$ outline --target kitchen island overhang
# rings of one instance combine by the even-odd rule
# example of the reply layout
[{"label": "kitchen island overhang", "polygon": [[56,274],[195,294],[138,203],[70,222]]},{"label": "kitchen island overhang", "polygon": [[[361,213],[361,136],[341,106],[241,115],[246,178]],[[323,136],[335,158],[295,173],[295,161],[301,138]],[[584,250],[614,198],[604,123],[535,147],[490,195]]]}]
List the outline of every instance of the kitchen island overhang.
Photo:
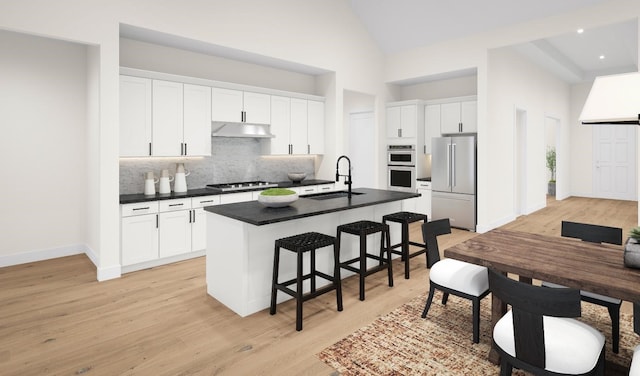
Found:
[{"label": "kitchen island overhang", "polygon": [[[243,317],[267,308],[270,304],[271,284],[275,239],[315,230],[335,237],[337,225],[365,219],[381,222],[384,215],[402,210],[402,201],[421,196],[416,193],[361,188],[355,189],[352,198],[343,197],[328,199],[301,198],[286,208],[268,208],[256,201],[205,207],[207,218],[206,279],[207,293]],[[341,244],[341,259],[346,260],[357,256],[359,251],[358,237],[344,235]],[[316,258],[317,270],[333,275],[333,258],[330,251],[322,249],[317,251]],[[283,255],[280,261],[280,275],[282,279],[294,278],[296,269],[295,254]],[[379,235],[371,235],[367,243],[370,252],[376,253],[379,246]],[[391,239],[400,239],[400,227],[391,225]],[[285,294],[279,294],[278,303],[292,298]],[[342,271],[343,278],[353,273]],[[307,259],[303,264],[308,268]],[[306,280],[305,291],[309,288]]]}]

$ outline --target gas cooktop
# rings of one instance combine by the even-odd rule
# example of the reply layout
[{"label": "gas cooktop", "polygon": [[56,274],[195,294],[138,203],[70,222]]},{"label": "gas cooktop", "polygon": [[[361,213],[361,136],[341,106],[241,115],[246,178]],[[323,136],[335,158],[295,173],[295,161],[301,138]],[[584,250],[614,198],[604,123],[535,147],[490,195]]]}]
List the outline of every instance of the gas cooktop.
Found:
[{"label": "gas cooktop", "polygon": [[213,189],[225,192],[228,191],[241,191],[252,190],[260,188],[265,188],[276,187],[279,185],[276,183],[261,181],[251,181],[249,182],[226,183],[224,184],[208,184],[206,187],[210,189]]}]

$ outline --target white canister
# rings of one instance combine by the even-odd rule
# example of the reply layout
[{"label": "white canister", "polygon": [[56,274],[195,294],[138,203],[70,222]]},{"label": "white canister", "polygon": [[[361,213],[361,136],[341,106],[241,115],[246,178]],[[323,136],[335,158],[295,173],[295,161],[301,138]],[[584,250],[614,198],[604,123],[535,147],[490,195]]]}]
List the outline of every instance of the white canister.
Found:
[{"label": "white canister", "polygon": [[174,192],[186,192],[187,190],[186,176],[184,172],[177,172],[175,176],[174,185]]},{"label": "white canister", "polygon": [[155,195],[155,185],[158,181],[158,179],[155,179],[153,172],[147,172],[145,175],[145,181],[144,194],[149,196],[150,195]]},{"label": "white canister", "polygon": [[164,169],[161,172],[161,176],[159,182],[159,193],[162,194],[168,194],[171,192],[170,183],[174,179],[171,175],[170,177],[168,170]]}]

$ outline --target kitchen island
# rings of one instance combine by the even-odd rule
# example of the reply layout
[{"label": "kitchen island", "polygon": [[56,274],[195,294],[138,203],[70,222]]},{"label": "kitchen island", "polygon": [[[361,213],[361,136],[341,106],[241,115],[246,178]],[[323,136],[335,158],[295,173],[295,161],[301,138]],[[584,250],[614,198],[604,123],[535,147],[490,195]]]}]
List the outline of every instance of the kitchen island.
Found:
[{"label": "kitchen island", "polygon": [[[324,194],[302,197],[289,206],[282,208],[268,208],[256,201],[206,207],[207,223],[206,275],[207,293],[243,317],[269,307],[270,301],[274,246],[275,239],[310,231],[315,231],[334,236],[338,225],[360,220],[382,221],[384,215],[402,210],[402,200],[417,198],[420,194],[362,188],[354,190],[351,198],[333,192]],[[295,255],[284,252],[280,260],[280,279],[285,280],[295,277]],[[344,235],[341,244],[341,259],[345,260],[358,256],[358,237]],[[330,250],[318,250],[316,257],[317,270],[333,275],[333,258]],[[380,243],[379,235],[371,235],[367,242],[370,252],[376,253]],[[392,239],[399,241],[401,228],[390,223]],[[285,294],[278,294],[278,302],[292,298]],[[352,274],[342,270],[342,278]],[[305,269],[309,264],[305,258]]]}]

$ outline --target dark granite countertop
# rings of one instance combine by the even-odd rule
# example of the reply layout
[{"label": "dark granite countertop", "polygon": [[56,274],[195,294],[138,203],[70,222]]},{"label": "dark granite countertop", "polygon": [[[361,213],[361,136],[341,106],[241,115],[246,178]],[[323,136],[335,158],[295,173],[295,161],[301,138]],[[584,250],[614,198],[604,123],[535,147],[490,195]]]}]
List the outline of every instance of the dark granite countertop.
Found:
[{"label": "dark granite countertop", "polygon": [[415,180],[422,181],[426,181],[430,182],[431,181],[431,177],[427,177],[423,178],[419,178]]},{"label": "dark granite countertop", "polygon": [[[155,195],[149,196],[142,194],[133,194],[119,195],[120,204],[126,204],[151,201],[175,199],[224,194],[238,193],[238,191],[231,191],[223,192],[218,190],[205,188],[201,188],[197,189],[192,189],[182,193],[171,192],[170,194],[160,194],[156,193]],[[307,180],[306,179],[299,183],[294,183],[290,181],[278,182],[278,187],[288,188],[290,187],[316,185],[329,184],[334,183],[334,181],[313,179]],[[265,188],[258,188],[251,190],[244,190],[247,191],[263,190]]]},{"label": "dark granite countertop", "polygon": [[346,197],[318,200],[310,198],[302,197],[287,207],[275,208],[268,208],[256,201],[245,202],[204,207],[206,211],[258,226],[318,215],[401,200],[417,197],[421,194],[364,188],[359,188],[352,191],[361,195],[352,195],[350,200]]}]

